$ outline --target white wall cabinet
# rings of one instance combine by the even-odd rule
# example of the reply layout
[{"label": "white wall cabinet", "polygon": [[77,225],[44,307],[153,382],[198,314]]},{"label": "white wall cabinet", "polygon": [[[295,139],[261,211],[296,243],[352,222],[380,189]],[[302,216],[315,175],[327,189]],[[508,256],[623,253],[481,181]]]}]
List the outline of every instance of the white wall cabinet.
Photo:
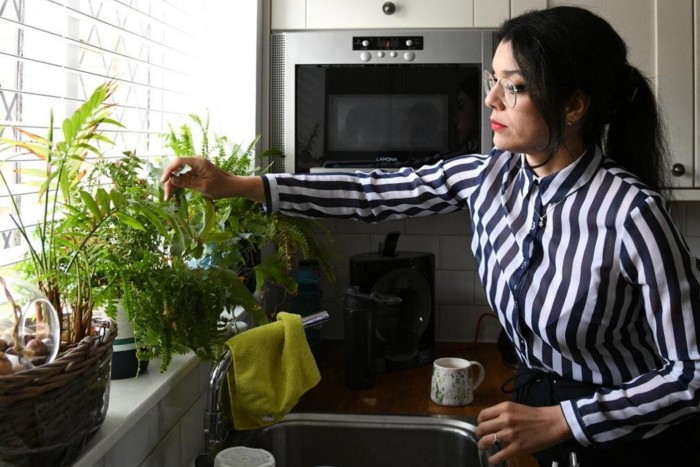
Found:
[{"label": "white wall cabinet", "polygon": [[510,0],[474,0],[474,28],[494,28],[499,26],[502,22],[510,17]]},{"label": "white wall cabinet", "polygon": [[[414,28],[435,28],[440,27],[449,28],[474,27],[473,6],[474,0],[436,0],[432,1],[418,0],[394,0],[390,2],[383,0],[355,0],[349,1],[327,0],[306,0],[307,29],[337,29],[348,28],[359,29]],[[383,6],[387,3],[393,4],[395,8],[394,12],[385,12]]]},{"label": "white wall cabinet", "polygon": [[306,0],[270,0],[270,28],[273,30],[297,30],[306,28]]}]

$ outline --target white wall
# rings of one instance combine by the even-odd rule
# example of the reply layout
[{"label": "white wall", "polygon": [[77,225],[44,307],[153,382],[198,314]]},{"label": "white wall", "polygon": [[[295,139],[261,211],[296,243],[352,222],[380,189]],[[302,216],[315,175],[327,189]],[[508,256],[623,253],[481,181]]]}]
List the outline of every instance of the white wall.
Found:
[{"label": "white wall", "polygon": [[234,143],[248,144],[257,136],[255,127],[256,99],[259,84],[256,79],[257,25],[258,1],[205,0],[202,4],[205,9],[205,32],[200,35],[202,56],[202,89],[205,102],[210,114],[212,129],[216,134],[227,137]]}]

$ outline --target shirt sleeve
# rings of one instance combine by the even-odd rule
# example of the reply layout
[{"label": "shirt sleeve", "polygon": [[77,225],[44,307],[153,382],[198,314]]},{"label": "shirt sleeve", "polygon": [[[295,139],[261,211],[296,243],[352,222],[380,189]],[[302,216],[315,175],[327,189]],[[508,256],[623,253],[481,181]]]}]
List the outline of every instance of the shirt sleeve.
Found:
[{"label": "shirt sleeve", "polygon": [[372,172],[295,174],[268,174],[263,176],[266,196],[266,209],[271,212],[280,212],[291,216],[320,218],[328,217],[359,220],[372,223],[382,221],[453,212],[467,207],[466,199],[475,191],[481,177],[488,164],[489,156],[467,155],[415,169],[405,168],[392,172],[377,170]]},{"label": "shirt sleeve", "polygon": [[622,269],[632,287],[631,306],[638,308],[637,321],[630,324],[638,334],[639,344],[656,348],[657,361],[649,365],[657,369],[640,375],[615,390],[600,390],[591,397],[562,402],[561,407],[575,437],[581,444],[602,446],[620,440],[637,440],[651,437],[697,413],[700,409],[700,355],[698,348],[697,332],[700,321],[700,263],[692,254],[671,220],[660,199],[650,196],[626,219],[622,240],[621,257]]}]

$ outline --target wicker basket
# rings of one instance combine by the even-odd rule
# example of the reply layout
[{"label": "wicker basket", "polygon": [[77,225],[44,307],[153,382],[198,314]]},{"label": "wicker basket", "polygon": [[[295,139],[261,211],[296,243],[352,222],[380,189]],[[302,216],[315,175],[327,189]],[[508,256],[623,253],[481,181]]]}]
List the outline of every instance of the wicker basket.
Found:
[{"label": "wicker basket", "polygon": [[92,436],[97,432],[104,420],[108,408],[112,349],[112,343],[117,333],[116,323],[112,320],[106,320],[99,335],[87,337],[49,364],[6,376],[0,376],[0,465],[35,466],[66,466],[72,463]]}]

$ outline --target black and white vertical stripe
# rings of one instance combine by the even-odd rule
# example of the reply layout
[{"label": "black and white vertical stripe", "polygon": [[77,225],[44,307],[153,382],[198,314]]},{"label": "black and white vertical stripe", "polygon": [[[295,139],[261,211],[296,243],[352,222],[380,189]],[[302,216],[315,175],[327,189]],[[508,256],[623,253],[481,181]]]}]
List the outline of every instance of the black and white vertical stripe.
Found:
[{"label": "black and white vertical stripe", "polygon": [[370,222],[469,210],[473,230],[472,247],[489,301],[526,365],[579,381],[606,386],[591,398],[562,403],[562,408],[576,439],[584,445],[601,445],[618,440],[647,438],[699,411],[700,396],[700,355],[696,338],[700,321],[700,263],[695,259],[667,213],[664,200],[595,149],[588,150],[578,161],[557,174],[540,179],[524,166],[522,156],[495,149],[489,156],[466,155],[414,170],[349,174],[265,175],[268,209],[291,215],[355,219]]}]

